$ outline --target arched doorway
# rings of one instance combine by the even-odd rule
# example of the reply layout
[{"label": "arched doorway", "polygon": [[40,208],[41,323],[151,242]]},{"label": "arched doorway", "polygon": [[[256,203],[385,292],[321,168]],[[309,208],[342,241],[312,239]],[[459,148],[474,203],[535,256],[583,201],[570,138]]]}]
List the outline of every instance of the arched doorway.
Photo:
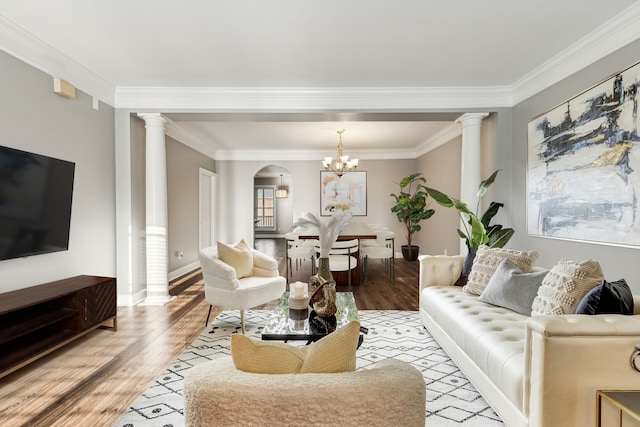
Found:
[{"label": "arched doorway", "polygon": [[[254,176],[254,189],[253,193],[254,197],[254,238],[267,238],[284,237],[284,234],[293,226],[293,208],[292,175],[287,169],[277,165],[268,165],[259,170]],[[276,191],[281,187],[287,190],[286,197],[277,197]]]}]

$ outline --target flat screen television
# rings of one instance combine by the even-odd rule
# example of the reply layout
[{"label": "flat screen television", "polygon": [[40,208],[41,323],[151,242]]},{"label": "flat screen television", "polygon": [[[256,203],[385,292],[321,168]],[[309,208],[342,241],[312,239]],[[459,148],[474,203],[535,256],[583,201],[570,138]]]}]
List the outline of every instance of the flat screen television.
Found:
[{"label": "flat screen television", "polygon": [[54,252],[68,250],[74,177],[75,163],[0,145],[0,260],[10,259]]}]

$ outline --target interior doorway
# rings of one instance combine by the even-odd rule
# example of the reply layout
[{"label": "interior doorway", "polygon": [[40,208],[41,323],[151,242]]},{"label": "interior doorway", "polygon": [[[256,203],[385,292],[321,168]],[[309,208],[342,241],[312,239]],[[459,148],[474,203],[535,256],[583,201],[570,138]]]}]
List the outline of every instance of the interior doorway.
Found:
[{"label": "interior doorway", "polygon": [[199,172],[199,250],[203,248],[214,245],[217,240],[216,225],[215,227],[216,219],[217,193],[216,186],[216,174],[200,167]]},{"label": "interior doorway", "polygon": [[[284,234],[293,226],[293,190],[292,192],[293,177],[289,170],[283,167],[276,165],[268,165],[259,170],[254,176],[254,228],[254,238],[265,238],[284,237]],[[287,190],[286,197],[277,197],[277,190],[283,188]],[[285,195],[281,191],[278,195]]]}]

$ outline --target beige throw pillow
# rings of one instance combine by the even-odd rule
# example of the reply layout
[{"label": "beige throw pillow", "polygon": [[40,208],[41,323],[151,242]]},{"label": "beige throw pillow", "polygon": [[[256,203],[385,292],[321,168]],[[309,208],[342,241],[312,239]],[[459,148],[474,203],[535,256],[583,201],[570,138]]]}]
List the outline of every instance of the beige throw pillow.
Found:
[{"label": "beige throw pillow", "polygon": [[464,292],[475,295],[481,295],[501,262],[507,258],[511,260],[515,266],[524,273],[528,273],[532,271],[533,266],[539,254],[535,251],[522,251],[500,248],[493,248],[483,245],[478,250],[474,259],[467,283],[463,288]]},{"label": "beige throw pillow", "polygon": [[231,355],[237,369],[247,372],[269,374],[304,373],[333,373],[354,371],[356,367],[356,353],[360,329],[360,322],[352,321],[336,331],[305,347],[295,347],[284,343],[271,341],[263,341],[240,334],[231,335]]},{"label": "beige throw pillow", "polygon": [[333,373],[355,371],[356,367],[356,353],[360,331],[360,323],[356,321],[351,321],[346,325],[332,333],[309,345],[306,357],[301,369],[301,373]]},{"label": "beige throw pillow", "polygon": [[297,348],[282,342],[264,341],[249,337],[243,334],[233,334],[231,337],[231,353],[234,364],[238,370],[255,373],[273,374],[299,373],[305,358],[306,348]]},{"label": "beige throw pillow", "polygon": [[253,275],[253,257],[250,248],[243,238],[235,247],[218,241],[217,246],[218,256],[220,260],[234,268],[238,279]]},{"label": "beige throw pillow", "polygon": [[553,315],[574,314],[582,298],[593,288],[601,283],[604,279],[603,273],[598,262],[590,259],[579,263],[571,260],[561,259],[548,273],[543,280],[532,306],[532,316],[539,315]]}]

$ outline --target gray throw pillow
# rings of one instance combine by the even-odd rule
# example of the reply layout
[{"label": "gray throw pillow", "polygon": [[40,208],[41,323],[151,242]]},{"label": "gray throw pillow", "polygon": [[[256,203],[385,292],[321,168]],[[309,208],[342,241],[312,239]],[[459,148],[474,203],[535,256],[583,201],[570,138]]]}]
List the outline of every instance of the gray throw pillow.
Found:
[{"label": "gray throw pillow", "polygon": [[480,300],[487,303],[509,309],[526,316],[531,316],[532,305],[541,284],[548,271],[540,271],[528,273],[523,273],[508,257],[501,262],[484,290],[480,296]]}]

